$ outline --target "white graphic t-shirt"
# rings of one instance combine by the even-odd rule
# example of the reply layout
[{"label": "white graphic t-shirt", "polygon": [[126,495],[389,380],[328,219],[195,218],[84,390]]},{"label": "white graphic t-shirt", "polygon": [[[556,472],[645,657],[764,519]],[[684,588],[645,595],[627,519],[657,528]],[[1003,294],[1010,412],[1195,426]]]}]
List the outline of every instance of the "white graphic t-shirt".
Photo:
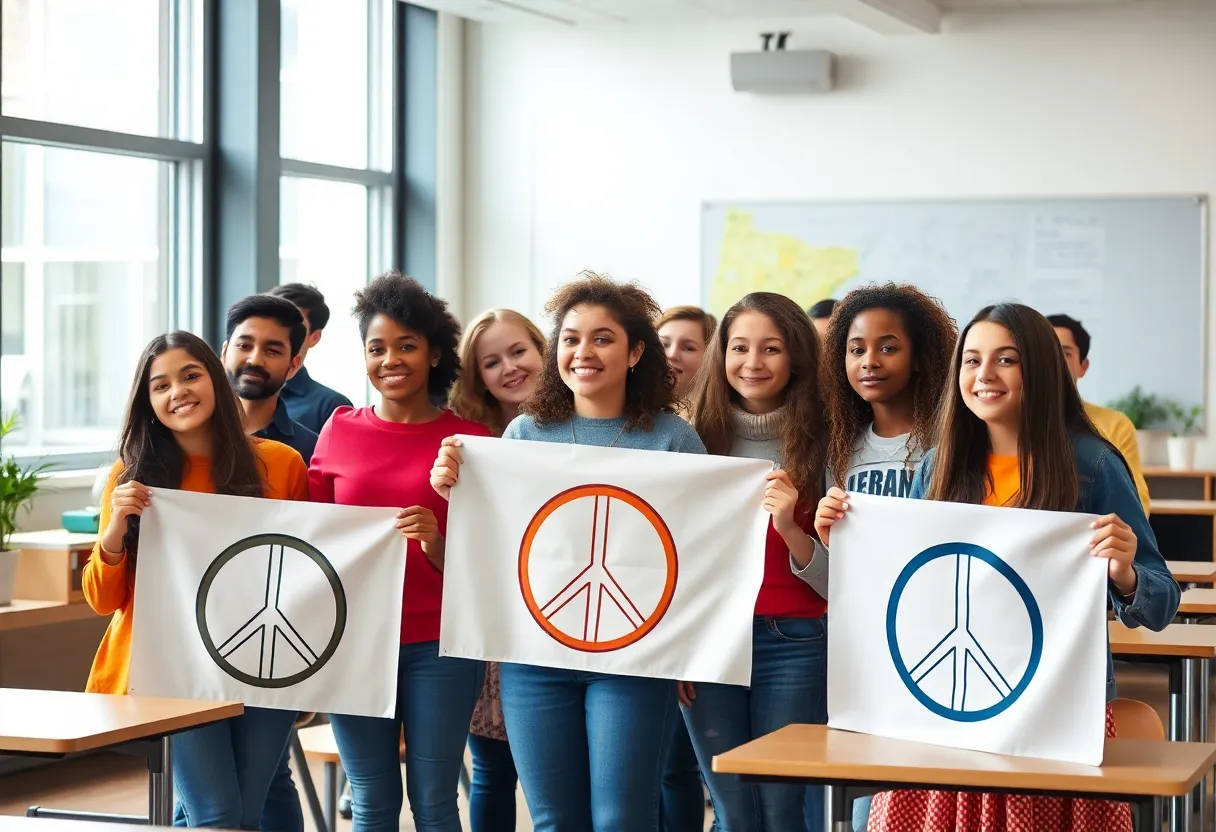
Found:
[{"label": "white graphic t-shirt", "polygon": [[[908,451],[909,433],[889,438],[877,436],[871,422],[858,442],[850,462],[845,488],[848,493],[860,493],[884,496],[909,497],[914,477],[923,460],[923,449],[917,449],[910,455]],[[814,540],[814,556],[801,570],[790,555],[790,569],[823,597],[828,598],[829,552],[819,541]],[[826,476],[828,489],[834,485],[830,472]]]},{"label": "white graphic t-shirt", "polygon": [[910,456],[907,448],[910,433],[888,438],[877,436],[871,423],[858,442],[849,465],[845,488],[846,492],[884,496],[909,497],[912,483],[923,458],[923,451],[915,448]]}]

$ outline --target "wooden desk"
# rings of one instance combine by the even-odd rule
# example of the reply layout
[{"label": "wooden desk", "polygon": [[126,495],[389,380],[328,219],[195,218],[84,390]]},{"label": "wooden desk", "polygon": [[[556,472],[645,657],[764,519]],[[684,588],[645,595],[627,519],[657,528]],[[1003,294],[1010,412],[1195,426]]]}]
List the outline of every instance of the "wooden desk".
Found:
[{"label": "wooden desk", "polygon": [[[1131,740],[1106,740],[1103,764],[1099,767],[955,749],[836,730],[820,725],[793,724],[713,758],[713,771],[737,774],[756,781],[865,786],[881,789],[899,788],[986,791],[1112,799],[1131,802],[1151,811],[1153,797],[1185,797],[1216,763],[1216,744],[1160,742]],[[843,821],[837,799],[833,793],[832,823]]]},{"label": "wooden desk", "polygon": [[202,702],[159,698],[0,688],[0,753],[36,756],[61,756],[72,753],[132,744],[150,740],[155,741],[139,751],[149,762],[149,817],[152,825],[171,825],[173,817],[170,736],[175,733],[243,714],[243,704],[231,702]]},{"label": "wooden desk", "polygon": [[1193,491],[1195,495],[1194,499],[1211,500],[1214,493],[1213,482],[1216,478],[1216,471],[1206,470],[1174,470],[1164,466],[1151,466],[1142,468],[1142,473],[1150,489],[1150,493],[1163,490],[1179,494],[1180,488],[1160,488],[1165,483],[1159,483],[1159,488],[1154,490],[1152,480],[1174,480],[1193,481],[1187,484],[1186,491]]},{"label": "wooden desk", "polygon": [[1216,588],[1193,588],[1182,591],[1178,614],[1188,616],[1199,616],[1216,615]]},{"label": "wooden desk", "polygon": [[1172,561],[1167,561],[1167,566],[1177,582],[1181,583],[1195,583],[1216,584],[1216,562],[1184,561]]},{"label": "wooden desk", "polygon": [[79,603],[84,601],[81,583],[84,568],[98,535],[73,533],[62,529],[53,529],[12,534],[9,544],[10,548],[19,550],[18,564],[14,594],[14,598]]},{"label": "wooden desk", "polygon": [[1194,500],[1164,500],[1153,499],[1150,504],[1152,516],[1163,515],[1192,515],[1216,517],[1216,501]]}]

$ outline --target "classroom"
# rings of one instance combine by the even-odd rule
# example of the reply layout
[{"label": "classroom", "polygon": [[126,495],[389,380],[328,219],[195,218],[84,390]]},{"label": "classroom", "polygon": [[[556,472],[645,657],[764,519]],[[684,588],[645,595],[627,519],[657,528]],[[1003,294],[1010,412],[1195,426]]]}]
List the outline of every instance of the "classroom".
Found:
[{"label": "classroom", "polygon": [[1216,0],[0,0],[0,832],[101,832],[112,823],[296,832],[931,832],[1216,832],[1216,444],[1209,392],[1216,378],[1211,203],[1216,184]]}]

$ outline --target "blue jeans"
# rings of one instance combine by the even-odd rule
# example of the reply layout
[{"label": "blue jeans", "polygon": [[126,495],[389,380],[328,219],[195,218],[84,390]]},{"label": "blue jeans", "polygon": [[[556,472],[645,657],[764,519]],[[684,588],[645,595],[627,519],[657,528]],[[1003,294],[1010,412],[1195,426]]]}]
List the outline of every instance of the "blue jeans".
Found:
[{"label": "blue jeans", "polygon": [[652,832],[657,829],[663,757],[676,706],[675,681],[501,663],[501,700],[511,747],[536,832]]},{"label": "blue jeans", "polygon": [[826,723],[826,619],[770,617],[754,618],[751,688],[714,684],[696,684],[693,704],[682,711],[708,786],[715,813],[714,831],[721,832],[791,832],[805,828],[810,832],[823,832],[823,787],[745,783],[736,775],[712,773],[712,757],[792,723]]},{"label": "blue jeans", "polygon": [[261,825],[262,832],[303,832],[304,826],[303,813],[300,798],[293,780],[290,765],[290,742],[285,749],[272,779],[263,810]]},{"label": "blue jeans", "polygon": [[354,832],[398,832],[403,798],[399,741],[403,729],[406,746],[406,789],[415,826],[419,832],[462,832],[457,807],[458,786],[470,719],[483,682],[484,663],[472,660],[438,656],[438,641],[400,645],[396,716],[390,719],[330,714],[330,723],[350,785]]},{"label": "blue jeans", "polygon": [[177,735],[173,741],[172,775],[176,798],[174,825],[181,826],[250,830],[258,830],[270,784],[288,741],[296,712],[261,708],[247,708],[241,716],[215,723]]},{"label": "blue jeans", "polygon": [[867,826],[872,796],[867,796],[854,800],[852,808],[852,825],[854,832],[865,832]]},{"label": "blue jeans", "polygon": [[662,779],[660,825],[661,832],[704,832],[705,806],[704,793],[700,771],[686,726],[678,713],[672,721],[672,735],[666,756]]},{"label": "blue jeans", "polygon": [[510,745],[507,741],[489,738],[469,733],[468,744],[472,759],[472,769],[469,800],[470,822],[471,832],[514,832],[516,828],[516,803],[517,773]]}]

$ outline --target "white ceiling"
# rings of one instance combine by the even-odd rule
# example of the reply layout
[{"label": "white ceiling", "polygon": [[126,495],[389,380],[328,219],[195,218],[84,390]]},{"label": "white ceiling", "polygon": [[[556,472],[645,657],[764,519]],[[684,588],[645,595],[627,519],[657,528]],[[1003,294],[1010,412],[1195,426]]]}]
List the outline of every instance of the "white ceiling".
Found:
[{"label": "white ceiling", "polygon": [[[547,21],[567,25],[617,23],[667,22],[778,18],[791,19],[847,13],[847,6],[862,0],[409,0],[416,4],[486,23],[518,23]],[[925,6],[935,5],[943,10],[978,8],[1108,5],[1118,3],[1143,2],[1147,0],[922,0]],[[904,5],[900,0],[864,0],[864,4],[884,13]]]}]

